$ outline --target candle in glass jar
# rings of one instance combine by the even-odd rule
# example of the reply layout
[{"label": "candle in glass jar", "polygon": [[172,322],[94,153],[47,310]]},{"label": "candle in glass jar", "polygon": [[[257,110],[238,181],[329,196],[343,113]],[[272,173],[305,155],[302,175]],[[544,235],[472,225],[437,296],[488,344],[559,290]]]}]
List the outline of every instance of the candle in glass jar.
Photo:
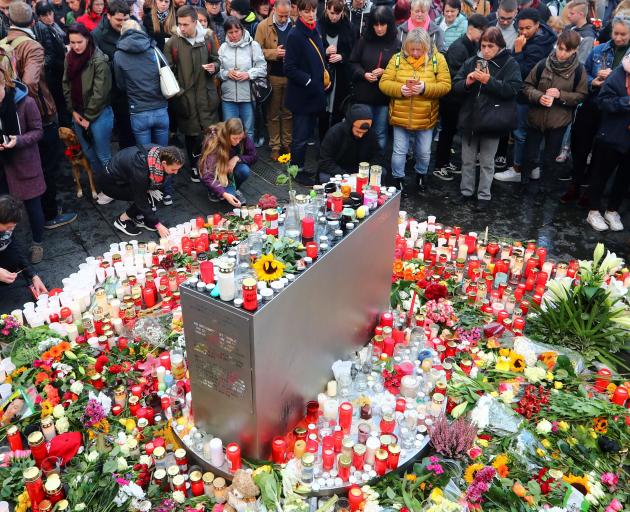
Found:
[{"label": "candle in glass jar", "polygon": [[210,441],[209,446],[210,457],[209,458],[212,465],[216,467],[222,467],[224,462],[223,445],[221,439],[215,437]]},{"label": "candle in glass jar", "polygon": [[348,494],[348,501],[350,508],[350,512],[356,512],[360,510],[363,504],[364,500],[364,496],[362,490],[358,487],[352,487]]},{"label": "candle in glass jar", "polygon": [[204,488],[204,484],[202,480],[202,473],[199,471],[193,471],[189,477],[191,488],[191,494],[196,497],[203,495],[205,491]]},{"label": "candle in glass jar", "polygon": [[415,398],[417,393],[420,386],[420,380],[416,376],[410,375],[405,375],[401,380],[400,393],[402,397],[409,398]]},{"label": "candle in glass jar", "polygon": [[324,418],[330,421],[337,419],[338,409],[338,404],[337,400],[330,399],[325,402],[324,407]]},{"label": "candle in glass jar", "polygon": [[366,447],[364,444],[355,444],[353,447],[352,465],[354,466],[357,471],[362,471],[365,463]]},{"label": "candle in glass jar", "polygon": [[13,425],[8,428],[7,433],[7,440],[9,444],[11,451],[23,450],[23,443],[21,433],[16,425]]},{"label": "candle in glass jar", "polygon": [[353,408],[351,402],[344,402],[340,404],[338,411],[339,415],[339,425],[345,432],[349,431],[352,423]]},{"label": "candle in glass jar", "polygon": [[611,380],[612,372],[608,368],[601,368],[597,373],[597,377],[595,382],[595,386],[596,390],[600,392],[604,392]]},{"label": "candle in glass jar", "polygon": [[42,461],[48,456],[48,450],[45,441],[44,435],[39,431],[35,431],[28,436],[28,443],[31,450],[31,454],[37,466],[41,466]]},{"label": "candle in glass jar", "polygon": [[335,458],[335,454],[334,450],[330,449],[326,449],[322,451],[322,466],[324,471],[329,471],[333,469],[334,465]]},{"label": "candle in glass jar", "polygon": [[348,482],[350,477],[350,470],[352,462],[351,458],[346,455],[341,455],[338,459],[337,470],[338,468],[338,475],[340,479],[344,482]]},{"label": "candle in glass jar", "polygon": [[370,465],[374,465],[376,452],[381,446],[379,438],[375,436],[371,436],[367,439],[366,444],[365,463]]},{"label": "candle in glass jar", "polygon": [[37,467],[33,466],[23,471],[23,477],[25,481],[25,487],[29,497],[33,510],[37,510],[39,503],[45,499],[45,493],[42,478],[42,471]]},{"label": "candle in glass jar", "polygon": [[53,416],[47,416],[41,420],[41,428],[44,436],[47,442],[51,441],[56,435],[55,425]]},{"label": "candle in glass jar", "polygon": [[226,447],[226,458],[229,470],[233,472],[237,471],[241,466],[241,450],[240,446],[236,443],[229,443]]},{"label": "candle in glass jar", "polygon": [[383,476],[387,473],[388,461],[389,455],[387,451],[380,449],[376,451],[374,468],[378,476]]},{"label": "candle in glass jar", "polygon": [[396,444],[388,445],[388,455],[387,464],[389,469],[392,470],[396,469],[398,467],[401,450],[400,446]]},{"label": "candle in glass jar", "polygon": [[283,464],[286,460],[287,444],[284,438],[277,436],[272,441],[272,459],[275,464]]},{"label": "candle in glass jar", "polygon": [[618,386],[615,390],[611,399],[611,402],[623,407],[628,399],[628,392],[626,388],[622,386]]}]

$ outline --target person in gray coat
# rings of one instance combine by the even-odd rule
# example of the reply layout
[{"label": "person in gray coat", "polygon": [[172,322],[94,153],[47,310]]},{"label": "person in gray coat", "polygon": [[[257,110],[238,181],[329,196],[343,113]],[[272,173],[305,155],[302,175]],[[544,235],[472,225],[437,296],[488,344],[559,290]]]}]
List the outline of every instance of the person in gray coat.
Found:
[{"label": "person in gray coat", "polygon": [[236,117],[241,119],[244,125],[248,136],[254,141],[254,99],[251,92],[251,81],[266,76],[267,72],[267,65],[261,47],[244,28],[240,20],[231,16],[226,19],[224,26],[226,39],[219,49],[219,59],[220,65],[219,78],[221,79],[222,109],[224,119]]}]

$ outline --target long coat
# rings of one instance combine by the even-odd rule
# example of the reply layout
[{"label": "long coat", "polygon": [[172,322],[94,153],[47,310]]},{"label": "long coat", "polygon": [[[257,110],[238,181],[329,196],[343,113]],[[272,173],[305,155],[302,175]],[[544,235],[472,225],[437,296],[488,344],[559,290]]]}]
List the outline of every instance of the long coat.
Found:
[{"label": "long coat", "polygon": [[[21,200],[28,200],[42,195],[46,189],[41,163],[39,151],[37,143],[43,136],[42,122],[38,107],[34,100],[28,95],[26,87],[22,84],[16,81],[15,96],[17,114],[20,128],[16,138],[16,146],[12,149],[0,152],[0,156],[4,169],[10,194]],[[5,96],[5,101],[12,99]]]},{"label": "long coat", "polygon": [[177,79],[181,89],[180,94],[172,99],[174,110],[176,114],[178,128],[186,135],[191,136],[201,135],[208,127],[218,121],[218,116],[217,112],[219,101],[213,76],[203,69],[202,65],[214,63],[218,71],[219,61],[215,39],[210,31],[206,32],[199,23],[197,33],[193,44],[178,34],[172,36],[165,45],[164,53]]}]

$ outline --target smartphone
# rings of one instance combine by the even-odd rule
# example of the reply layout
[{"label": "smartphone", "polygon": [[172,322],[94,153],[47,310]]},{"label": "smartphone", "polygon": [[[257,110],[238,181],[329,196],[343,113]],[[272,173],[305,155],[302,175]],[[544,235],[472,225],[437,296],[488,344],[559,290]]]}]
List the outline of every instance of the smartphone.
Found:
[{"label": "smartphone", "polygon": [[413,79],[407,79],[406,82],[406,87],[410,89],[417,85],[417,81]]},{"label": "smartphone", "polygon": [[481,71],[486,71],[488,67],[488,65],[486,61],[482,59],[480,59],[476,61],[476,70]]}]

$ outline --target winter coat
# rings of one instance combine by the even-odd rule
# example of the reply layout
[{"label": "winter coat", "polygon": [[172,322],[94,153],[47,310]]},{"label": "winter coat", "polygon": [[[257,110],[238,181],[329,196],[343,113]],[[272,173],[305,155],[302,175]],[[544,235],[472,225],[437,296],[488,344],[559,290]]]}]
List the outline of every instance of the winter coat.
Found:
[{"label": "winter coat", "polygon": [[105,55],[109,58],[110,62],[113,62],[113,57],[116,50],[116,46],[121,35],[120,32],[115,31],[112,27],[107,16],[103,16],[97,27],[92,31],[92,35],[96,44]]},{"label": "winter coat", "polygon": [[[243,31],[243,35],[239,42],[233,43],[226,39],[219,49],[218,53],[220,65],[219,77],[222,81],[221,88],[222,100],[233,102],[253,102],[251,91],[251,80],[267,76],[267,64],[262,50],[260,46],[247,31]],[[249,80],[241,81],[234,80],[228,77],[228,72],[233,69],[245,71],[249,74]]]},{"label": "winter coat", "polygon": [[622,66],[618,66],[609,76],[604,83],[598,96],[597,100],[601,113],[601,121],[596,137],[607,144],[612,146],[621,153],[626,154],[630,151],[630,96],[626,86],[627,74]]},{"label": "winter coat", "polygon": [[514,52],[512,49],[512,55],[520,66],[522,79],[526,79],[532,68],[543,59],[547,58],[553,49],[557,38],[555,34],[551,28],[540,22],[540,27],[537,33],[531,39],[527,41],[521,52]]},{"label": "winter coat", "polygon": [[142,22],[147,34],[151,39],[155,40],[157,48],[161,51],[164,51],[166,39],[170,38],[176,26],[170,27],[165,27],[164,24],[158,21],[159,30],[154,30],[153,22],[150,9],[144,14]]},{"label": "winter coat", "polygon": [[449,48],[453,42],[462,36],[467,32],[468,21],[465,15],[460,12],[454,21],[450,26],[443,27],[442,23],[444,19],[441,15],[435,22],[436,25],[444,31],[444,45],[445,49]]},{"label": "winter coat", "polygon": [[[16,104],[16,111],[18,119],[19,133],[16,137],[16,146],[12,149],[2,151],[0,157],[6,178],[9,193],[20,200],[28,200],[42,195],[46,189],[37,142],[43,137],[43,132],[41,118],[35,101],[29,97],[27,87],[15,80],[15,94],[13,100]],[[9,96],[4,98],[9,101]]]},{"label": "winter coat", "polygon": [[[315,114],[325,111],[326,101],[323,78],[326,67],[325,53],[322,41],[318,31],[310,29],[299,19],[289,34],[287,42],[284,66],[285,72],[288,79],[285,101],[285,105],[293,114]],[[309,39],[317,46],[319,53],[315,49]]]},{"label": "winter coat", "polygon": [[[574,109],[587,97],[588,91],[586,72],[576,57],[574,65],[561,75],[551,69],[550,57],[543,60],[533,68],[524,83],[523,94],[528,100],[530,104],[528,115],[528,124],[542,131],[550,129],[559,128],[569,125],[572,121]],[[548,88],[557,88],[560,92],[560,97],[555,99],[551,107],[545,107],[540,104],[540,99]],[[574,88],[577,67],[582,67],[580,80]],[[539,82],[537,78],[537,69],[539,65],[543,67]]]},{"label": "winter coat", "polygon": [[53,10],[54,17],[55,23],[57,23],[60,27],[64,27],[65,20],[67,15],[70,10],[65,1],[58,5],[51,3],[51,6]]},{"label": "winter coat", "polygon": [[[436,125],[439,115],[439,99],[448,93],[451,89],[451,78],[445,58],[442,54],[434,51],[432,55],[426,55],[424,63],[419,70],[415,71],[402,52],[392,57],[379,83],[380,90],[390,98],[389,113],[390,124],[410,130],[426,130],[432,128]],[[401,88],[409,78],[425,82],[425,89],[422,94],[406,97],[402,96]]]},{"label": "winter coat", "polygon": [[488,61],[488,69],[491,77],[486,85],[476,81],[470,86],[466,86],[466,77],[475,70],[479,57],[475,56],[470,57],[461,67],[453,81],[453,93],[463,100],[460,110],[458,124],[459,128],[467,135],[472,135],[473,114],[483,96],[488,97],[497,104],[505,104],[516,103],[516,98],[522,86],[519,66],[511,56],[509,51],[504,49],[499,52],[494,58]]},{"label": "winter coat", "polygon": [[353,33],[355,40],[357,40],[365,34],[365,30],[367,26],[371,10],[373,5],[371,0],[367,0],[362,9],[353,9],[350,0],[350,5],[348,9],[348,17]]},{"label": "winter coat", "polygon": [[580,43],[578,49],[578,55],[579,61],[583,64],[585,63],[593,47],[594,42],[598,36],[592,24],[588,23],[580,28],[573,26],[566,27],[564,31],[574,31],[580,35]]},{"label": "winter coat", "polygon": [[220,13],[215,16],[210,16],[209,25],[214,31],[216,35],[220,46],[225,40],[225,31],[223,25],[225,21],[226,17],[224,13]]},{"label": "winter coat", "polygon": [[385,165],[385,159],[377,140],[375,130],[371,129],[361,138],[356,138],[352,132],[352,124],[356,119],[351,110],[345,120],[336,124],[329,129],[321,143],[318,165],[319,174],[327,174],[331,176],[347,172],[358,167],[359,162],[367,161],[373,164]]},{"label": "winter coat", "polygon": [[202,68],[203,64],[213,63],[218,67],[218,58],[215,38],[210,34],[198,22],[196,36],[192,42],[188,39],[181,36],[179,29],[166,43],[164,53],[177,79],[181,89],[181,93],[172,100],[178,128],[186,135],[193,136],[202,134],[210,125],[217,122],[218,96],[213,76]]},{"label": "winter coat", "polygon": [[[431,21],[428,27],[428,33],[431,39],[433,45],[437,48],[439,52],[444,52],[446,49],[444,41],[444,33],[435,22]],[[401,47],[405,48],[404,47],[404,43],[409,31],[408,22],[404,22],[398,26],[398,37],[401,43]]]},{"label": "winter coat", "polygon": [[354,91],[356,103],[361,103],[371,105],[387,105],[390,99],[379,90],[379,82],[368,82],[364,76],[366,72],[371,72],[378,67],[385,69],[393,55],[400,51],[400,41],[396,38],[388,40],[382,37],[377,37],[369,41],[362,37],[354,47],[349,61],[352,79],[354,86]]},{"label": "winter coat", "polygon": [[65,34],[59,26],[55,25],[49,26],[40,21],[33,26],[33,31],[38,41],[43,46],[45,54],[45,59],[44,63],[47,76],[52,77],[59,75],[63,73],[66,49],[64,40]]},{"label": "winter coat", "polygon": [[[201,180],[208,190],[215,194],[217,197],[222,198],[226,190],[216,178],[216,155],[210,153],[206,161],[204,170],[201,174]],[[231,148],[229,158],[231,158],[238,155],[241,161],[250,167],[254,165],[257,160],[257,155],[255,145],[250,136],[245,136],[242,146],[240,145]]]},{"label": "winter coat", "polygon": [[[93,54],[83,70],[81,76],[83,107],[83,112],[79,113],[90,122],[98,118],[104,109],[110,105],[110,94],[112,87],[112,75],[107,56],[100,49],[95,48]],[[67,58],[64,73],[62,85],[67,107],[69,112],[73,113],[75,110],[72,104],[71,95],[71,82],[67,75]]]},{"label": "winter coat", "polygon": [[[255,40],[261,47],[266,61],[268,62],[268,74],[271,75],[277,72],[277,76],[284,76],[284,69],[283,59],[278,59],[278,47],[279,43],[278,30],[273,21],[273,16],[271,15],[259,23],[256,33]],[[289,26],[284,30],[287,36],[293,25],[289,19]]]},{"label": "winter coat", "polygon": [[466,60],[477,54],[478,46],[475,42],[471,41],[465,33],[450,46],[445,55],[446,60],[451,76],[455,77]]},{"label": "winter coat", "polygon": [[[342,61],[335,63],[328,62],[328,68],[330,73],[333,86],[329,89],[328,93],[334,93],[334,104],[332,110],[329,105],[328,111],[338,111],[341,105],[350,92],[351,72],[348,62],[350,57],[355,40],[351,25],[347,19],[343,17],[335,24],[326,19],[321,18],[317,25],[323,44],[325,52],[330,45],[327,36],[337,33],[337,40],[336,45],[338,54],[342,56]],[[328,59],[327,58],[324,51],[324,59]]]},{"label": "winter coat", "polygon": [[140,211],[144,217],[145,224],[150,227],[154,227],[159,221],[155,213],[152,209],[149,200],[148,192],[151,186],[151,182],[149,176],[149,168],[147,160],[147,153],[155,144],[140,146],[145,150],[141,152],[138,146],[133,146],[120,150],[113,155],[100,179],[116,185],[117,187],[126,189],[131,191],[133,197],[132,201]]},{"label": "winter coat", "polygon": [[[160,86],[160,79],[155,49],[157,43],[152,40],[143,32],[135,30],[128,30],[121,37],[117,45],[118,50],[114,55],[114,72],[118,89],[126,93],[129,103],[130,114],[167,107],[167,102],[162,94]],[[160,59],[160,67],[165,65],[162,59]]]},{"label": "winter coat", "polygon": [[6,41],[10,44],[19,38],[28,37],[14,47],[14,53],[17,75],[28,89],[29,94],[35,101],[39,109],[43,126],[51,123],[56,117],[57,112],[55,103],[46,82],[45,69],[45,52],[43,46],[35,40],[33,33],[27,29],[19,29],[13,26],[8,33]]}]

